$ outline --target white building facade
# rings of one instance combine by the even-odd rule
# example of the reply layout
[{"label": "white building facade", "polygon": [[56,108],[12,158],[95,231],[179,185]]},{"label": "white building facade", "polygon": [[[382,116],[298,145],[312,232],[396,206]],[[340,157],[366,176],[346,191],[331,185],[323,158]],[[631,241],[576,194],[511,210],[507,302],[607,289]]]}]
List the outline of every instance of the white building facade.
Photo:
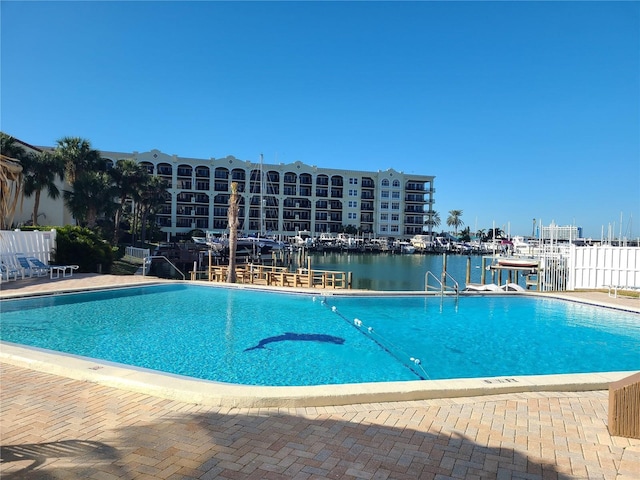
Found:
[{"label": "white building facade", "polygon": [[336,233],[351,225],[360,233],[373,236],[408,237],[425,232],[425,223],[433,209],[435,188],[433,176],[406,174],[392,169],[375,172],[321,168],[298,162],[286,164],[268,164],[240,160],[232,156],[208,160],[178,157],[153,150],[145,153],[101,152],[103,157],[113,162],[130,157],[145,167],[150,174],[161,177],[166,181],[170,198],[157,216],[157,222],[162,230],[172,236],[196,229],[223,233],[228,227],[227,214],[232,182],[237,182],[240,196],[240,230],[245,234],[288,236],[304,230],[315,236],[325,233]]},{"label": "white building facade", "polygon": [[[392,169],[374,172],[339,169],[327,169],[308,165],[298,161],[287,164],[270,164],[240,160],[232,156],[216,159],[194,159],[165,154],[157,149],[142,153],[100,151],[101,156],[113,164],[122,159],[132,159],[144,166],[151,175],[160,177],[166,181],[169,199],[157,215],[156,222],[168,238],[183,235],[195,229],[223,233],[229,228],[227,215],[232,182],[237,182],[240,196],[240,231],[247,235],[256,234],[286,237],[295,235],[298,231],[308,231],[313,237],[324,233],[337,233],[350,226],[362,234],[377,237],[409,238],[426,232],[426,223],[433,210],[435,189],[434,176],[407,174]],[[61,196],[55,201],[42,192],[38,224],[55,226],[75,223]],[[14,216],[14,226],[30,224],[34,196],[25,199]],[[24,144],[31,151],[52,150],[52,147],[34,147]],[[59,191],[67,190],[71,187],[63,181],[57,181]]]}]

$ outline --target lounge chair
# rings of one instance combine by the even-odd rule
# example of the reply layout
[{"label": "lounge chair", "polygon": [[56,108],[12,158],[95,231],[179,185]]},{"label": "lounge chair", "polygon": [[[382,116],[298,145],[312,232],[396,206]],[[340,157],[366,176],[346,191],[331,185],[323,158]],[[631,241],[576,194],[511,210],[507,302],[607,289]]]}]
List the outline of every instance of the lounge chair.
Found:
[{"label": "lounge chair", "polygon": [[49,269],[46,265],[40,266],[36,266],[30,263],[24,255],[20,254],[16,254],[16,258],[18,262],[23,270],[30,278],[34,276],[40,277],[41,276],[45,276],[49,273]]},{"label": "lounge chair", "polygon": [[12,279],[17,280],[19,275],[24,279],[24,274],[23,270],[11,265],[0,262],[0,279],[3,281],[7,280],[8,281]]},{"label": "lounge chair", "polygon": [[48,270],[50,274],[50,279],[59,278],[61,273],[64,278],[73,276],[73,271],[77,270],[80,267],[77,265],[49,265],[45,264],[36,257],[28,257],[28,262],[37,268],[43,268]]},{"label": "lounge chair", "polygon": [[500,289],[503,291],[520,292],[525,291],[525,289],[519,285],[515,283],[505,283],[507,284],[501,286]]},{"label": "lounge chair", "polygon": [[471,283],[466,285],[464,292],[497,292],[501,291],[500,287],[495,284],[473,284]]}]

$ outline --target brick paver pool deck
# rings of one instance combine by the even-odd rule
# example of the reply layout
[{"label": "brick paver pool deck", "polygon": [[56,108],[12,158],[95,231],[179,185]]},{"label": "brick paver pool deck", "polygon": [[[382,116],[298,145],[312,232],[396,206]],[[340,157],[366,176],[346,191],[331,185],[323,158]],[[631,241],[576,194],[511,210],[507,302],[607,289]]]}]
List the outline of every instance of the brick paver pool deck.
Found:
[{"label": "brick paver pool deck", "polygon": [[[72,379],[0,362],[0,476],[4,479],[284,479],[455,479],[640,479],[640,440],[611,436],[607,430],[608,391],[510,393],[485,396],[316,407],[235,408],[199,405]],[[113,284],[125,281],[108,276],[75,278],[56,284],[55,288],[70,289],[103,283]],[[637,300],[622,304],[616,299],[592,294],[591,300],[637,308]],[[15,291],[19,282],[2,284],[3,297]],[[45,290],[44,283],[24,283],[20,289]]]}]

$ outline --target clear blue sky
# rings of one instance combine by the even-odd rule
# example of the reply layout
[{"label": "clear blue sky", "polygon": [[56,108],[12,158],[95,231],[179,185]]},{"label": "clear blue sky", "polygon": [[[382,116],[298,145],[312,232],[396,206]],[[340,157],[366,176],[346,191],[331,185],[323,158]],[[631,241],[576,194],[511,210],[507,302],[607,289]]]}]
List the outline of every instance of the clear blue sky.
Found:
[{"label": "clear blue sky", "polygon": [[81,136],[101,150],[141,152],[156,148],[168,154],[199,158],[233,157],[258,162],[262,152],[266,163],[302,162],[323,167],[363,170],[396,170],[436,176],[436,205],[444,226],[449,209],[463,210],[462,220],[472,229],[509,228],[512,234],[531,234],[533,221],[582,226],[586,236],[600,238],[603,226],[618,235],[622,221],[622,235],[640,237],[640,3],[634,2],[26,2],[1,1],[1,130],[33,145],[52,145],[62,136]]}]

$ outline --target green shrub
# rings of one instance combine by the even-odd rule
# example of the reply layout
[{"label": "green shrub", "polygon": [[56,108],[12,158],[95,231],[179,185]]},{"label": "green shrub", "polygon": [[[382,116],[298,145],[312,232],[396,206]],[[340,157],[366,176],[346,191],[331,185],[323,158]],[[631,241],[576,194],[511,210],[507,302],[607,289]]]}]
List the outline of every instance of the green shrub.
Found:
[{"label": "green shrub", "polygon": [[60,264],[75,264],[79,266],[78,272],[87,273],[110,273],[114,258],[114,254],[111,245],[91,230],[85,227],[71,226],[65,226],[57,229],[56,246],[53,263]]}]

